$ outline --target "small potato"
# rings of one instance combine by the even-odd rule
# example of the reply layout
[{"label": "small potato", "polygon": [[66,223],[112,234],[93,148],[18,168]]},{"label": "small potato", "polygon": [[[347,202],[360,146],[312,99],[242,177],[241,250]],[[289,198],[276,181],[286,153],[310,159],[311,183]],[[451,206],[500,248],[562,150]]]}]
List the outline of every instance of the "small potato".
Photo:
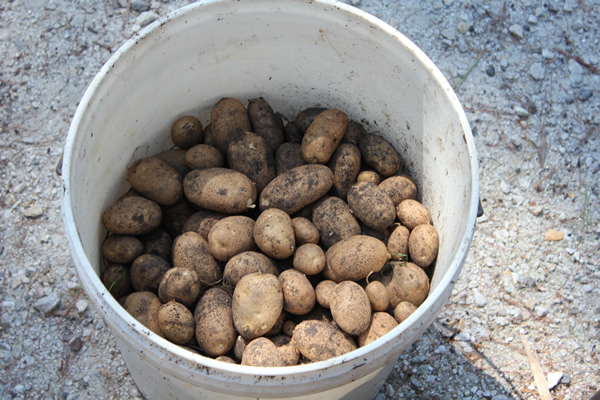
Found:
[{"label": "small potato", "polygon": [[410,230],[414,229],[417,225],[426,224],[430,224],[432,221],[431,215],[428,209],[418,201],[410,199],[406,199],[396,207],[397,216],[400,222]]},{"label": "small potato", "polygon": [[252,273],[242,277],[234,289],[232,304],[233,318],[236,329],[245,339],[254,339],[265,334],[275,325],[283,309],[283,295],[278,278],[271,274]]},{"label": "small potato", "polygon": [[137,238],[132,236],[116,235],[111,235],[102,243],[102,254],[109,262],[125,264],[129,264],[143,253],[144,248],[142,242]]},{"label": "small potato", "polygon": [[316,244],[319,242],[320,238],[319,232],[312,222],[308,219],[303,217],[296,217],[292,219],[292,223],[297,246],[309,243]]},{"label": "small potato", "polygon": [[353,281],[343,281],[336,286],[331,295],[330,302],[330,309],[333,317],[337,325],[344,331],[353,336],[358,336],[368,328],[371,320],[371,308],[368,296],[362,287],[357,283]]},{"label": "small potato", "polygon": [[338,242],[349,237],[360,234],[361,230],[360,226],[347,203],[338,197],[332,196],[319,201],[315,205],[313,209],[312,219],[313,223],[318,230],[321,241],[326,248],[329,248]]},{"label": "small potato", "polygon": [[156,294],[148,291],[142,292],[135,292],[128,295],[124,302],[123,308],[139,322],[151,331],[160,336],[164,337],[158,321],[158,313],[162,303]]},{"label": "small potato", "polygon": [[297,325],[296,322],[295,322],[291,320],[285,320],[282,329],[282,334],[287,336],[291,337],[296,326]]},{"label": "small potato", "polygon": [[378,312],[385,311],[388,309],[390,304],[389,300],[389,296],[385,287],[381,282],[377,281],[372,281],[366,286],[365,291],[367,295],[373,311]]},{"label": "small potato", "polygon": [[270,340],[264,337],[260,337],[249,342],[243,352],[241,364],[244,365],[262,367],[279,367],[286,366],[286,362],[283,358],[277,346]]},{"label": "small potato", "polygon": [[238,335],[234,344],[233,351],[236,358],[237,359],[241,362],[242,356],[243,356],[243,352],[245,349],[247,345],[247,344],[252,340],[243,338],[241,335]]},{"label": "small potato", "polygon": [[423,268],[425,268],[432,264],[437,256],[439,248],[439,238],[436,228],[429,224],[421,224],[423,225],[418,225],[411,231],[408,242],[408,251],[411,261]]},{"label": "small potato", "polygon": [[295,118],[294,122],[297,128],[300,132],[302,137],[309,127],[316,118],[319,115],[328,109],[321,107],[310,107],[299,112]]},{"label": "small potato", "polygon": [[254,206],[257,196],[256,188],[249,178],[240,172],[224,168],[208,168],[204,169],[194,169],[184,177],[183,185],[185,196],[196,206],[218,212],[230,214],[241,213]]},{"label": "small potato", "polygon": [[357,182],[369,182],[373,183],[377,185],[381,183],[381,178],[379,174],[375,171],[369,170],[364,170],[366,171],[361,171],[357,177]]},{"label": "small potato", "polygon": [[283,359],[285,366],[297,365],[299,360],[300,354],[297,348],[295,343],[290,336],[285,335],[281,334],[273,337],[270,339],[277,347]]},{"label": "small potato", "polygon": [[346,114],[342,111],[338,109],[330,109],[319,114],[309,126],[303,137],[302,144],[302,155],[305,161],[310,164],[323,164],[327,163],[336,149],[339,145],[346,131],[348,120]]},{"label": "small potato", "polygon": [[195,211],[190,204],[184,197],[173,205],[165,206],[161,206],[162,213],[163,217],[161,225],[169,234],[172,237],[176,237],[183,232],[183,227],[186,221]]},{"label": "small potato", "polygon": [[372,316],[370,323],[368,327],[364,332],[359,335],[358,339],[358,343],[359,347],[364,346],[380,338],[393,329],[398,325],[397,321],[390,314],[386,312],[375,312]]},{"label": "small potato", "polygon": [[189,216],[184,225],[182,229],[183,232],[193,231],[199,233],[206,241],[208,238],[208,234],[213,225],[218,221],[222,219],[227,216],[227,214],[219,213],[213,211],[207,210],[200,210]]},{"label": "small potato", "polygon": [[179,201],[183,196],[182,178],[173,167],[162,161],[153,157],[149,157],[136,160],[127,168],[127,180],[133,188],[144,196],[152,200],[161,205],[171,205]]},{"label": "small potato", "polygon": [[356,235],[345,239],[335,244],[327,250],[326,255],[327,264],[323,272],[325,278],[339,283],[345,280],[357,281],[366,277],[372,272],[377,272],[381,270],[389,258],[385,244],[379,240],[369,236],[361,235]]},{"label": "small potato", "polygon": [[280,175],[285,172],[299,166],[305,165],[305,162],[302,156],[301,147],[300,143],[283,143],[275,150],[275,156],[276,174]]},{"label": "small potato", "polygon": [[409,301],[403,301],[398,304],[394,309],[394,317],[398,323],[400,323],[407,319],[414,311],[418,308]]},{"label": "small potato", "polygon": [[260,273],[268,273],[277,276],[280,274],[277,266],[273,261],[263,254],[255,251],[247,251],[231,257],[225,266],[223,276],[224,284],[228,286],[235,287],[241,278],[247,274],[259,272]]},{"label": "small potato", "polygon": [[349,353],[357,348],[354,342],[333,324],[316,320],[306,320],[298,324],[294,330],[292,337],[300,353],[309,360],[315,362],[322,361]]},{"label": "small potato", "polygon": [[196,329],[195,333],[196,339],[200,347],[209,355],[214,357],[223,355],[229,352],[233,347],[237,337],[237,333],[233,324],[232,307],[232,296],[222,288],[215,287],[207,291],[198,302],[195,309],[194,316],[196,323]]},{"label": "small potato", "polygon": [[232,364],[237,364],[237,363],[233,358],[226,356],[219,356],[215,358],[215,360],[224,362]]},{"label": "small potato", "polygon": [[226,262],[235,255],[247,251],[251,251],[255,249],[256,245],[253,234],[254,230],[255,221],[248,217],[240,215],[223,218],[215,223],[209,232],[208,237],[208,248],[211,255],[216,259],[220,261]]},{"label": "small potato", "polygon": [[154,201],[138,196],[132,196],[119,199],[106,209],[102,216],[102,220],[103,224],[108,231],[114,234],[125,235],[142,235],[154,231],[160,224],[162,220],[162,212],[160,206]]},{"label": "small potato", "polygon": [[382,137],[370,134],[363,137],[359,142],[359,146],[364,161],[368,165],[376,170],[381,175],[386,177],[394,175],[399,171],[403,164],[402,159],[399,154],[389,142]]},{"label": "small potato", "polygon": [[202,286],[197,274],[193,269],[179,267],[175,267],[168,270],[163,277],[158,288],[158,294],[160,299],[164,303],[174,300],[188,307],[192,307],[196,302],[200,295]]},{"label": "small potato", "polygon": [[386,192],[394,204],[396,206],[406,199],[415,199],[418,192],[417,187],[414,181],[406,176],[399,175],[395,176],[392,176],[382,181],[378,186],[385,192]]},{"label": "small potato", "polygon": [[279,276],[279,280],[283,294],[284,301],[283,304],[283,309],[291,314],[298,315],[304,315],[310,312],[316,303],[315,292],[311,284],[305,275],[302,273],[293,269],[289,269],[282,272]]},{"label": "small potato", "polygon": [[208,144],[198,144],[187,150],[185,157],[185,164],[191,169],[215,168],[224,166],[226,160],[224,154],[215,147]]},{"label": "small potato", "polygon": [[187,268],[195,271],[200,282],[204,285],[211,285],[219,282],[222,278],[222,269],[211,253],[209,243],[196,232],[185,232],[176,238],[173,243],[172,253],[173,263],[173,267]]},{"label": "small potato", "polygon": [[173,144],[182,149],[188,149],[197,144],[202,143],[204,137],[201,123],[195,116],[182,116],[176,119],[174,123],[172,124],[170,133]]},{"label": "small potato", "polygon": [[363,126],[359,123],[349,120],[348,123],[345,135],[342,139],[342,143],[348,143],[357,146],[360,141],[367,133]]},{"label": "small potato", "polygon": [[316,285],[315,291],[316,299],[320,306],[329,309],[331,302],[331,296],[333,291],[337,285],[337,283],[331,280],[322,280]]},{"label": "small potato", "polygon": [[397,225],[390,235],[387,243],[387,247],[388,251],[391,256],[392,260],[396,261],[401,260],[405,260],[408,253],[408,243],[410,232],[405,226],[401,225]]},{"label": "small potato", "polygon": [[155,254],[168,261],[171,262],[172,240],[170,235],[162,228],[159,228],[147,234],[138,237],[143,242],[143,254]]},{"label": "small potato", "polygon": [[349,189],[348,196],[348,204],[354,215],[362,222],[369,227],[377,231],[382,231],[394,223],[396,216],[396,210],[394,205],[388,194],[374,184],[366,182],[358,182]]},{"label": "small potato", "polygon": [[413,263],[409,262],[404,265],[394,265],[392,272],[384,276],[382,282],[386,287],[390,301],[390,305],[393,309],[400,303],[407,300],[417,307],[422,304],[427,297],[430,289],[428,276],[421,267]]},{"label": "small potato", "polygon": [[182,149],[174,148],[157,154],[153,156],[169,165],[182,177],[183,177],[191,170],[186,163],[185,158],[187,151]]},{"label": "small potato", "polygon": [[264,138],[253,132],[239,132],[234,134],[229,143],[227,153],[227,160],[230,168],[240,172],[249,177],[254,184],[259,194],[269,182],[275,178],[276,174],[275,161],[270,148]]},{"label": "small potato", "polygon": [[102,282],[113,297],[118,300],[128,295],[134,291],[130,277],[130,269],[128,265],[109,263],[104,269],[101,278]]},{"label": "small potato", "polygon": [[214,142],[214,146],[218,148],[224,154],[226,154],[229,142],[235,133],[242,131],[252,131],[252,125],[245,106],[239,100],[232,98],[221,98],[213,107],[210,112],[211,138]]},{"label": "small potato", "polygon": [[302,140],[303,132],[300,132],[295,122],[296,121],[289,121],[284,128],[284,142],[289,143],[300,144]]},{"label": "small potato", "polygon": [[294,269],[306,275],[315,275],[321,272],[325,268],[326,262],[325,253],[321,247],[312,243],[306,243],[297,248],[293,258],[293,265]]},{"label": "small potato", "polygon": [[156,255],[150,254],[143,254],[134,260],[131,266],[130,273],[132,284],[136,292],[137,291],[148,291],[157,292],[161,281],[166,272],[172,267],[166,260]]},{"label": "small potato", "polygon": [[269,208],[278,208],[291,215],[317,200],[329,191],[333,184],[333,174],[327,166],[314,164],[310,164],[294,168],[278,176],[270,182],[261,193],[259,202],[260,210],[263,211]]},{"label": "small potato", "polygon": [[351,186],[355,184],[360,170],[361,162],[361,156],[360,149],[355,145],[347,143],[342,143],[337,148],[330,159],[327,164],[329,168],[333,171],[334,177],[334,182],[332,190],[332,194],[341,198],[346,199]]},{"label": "small potato", "polygon": [[271,208],[262,212],[257,219],[254,225],[253,234],[256,245],[268,256],[277,259],[285,259],[291,256],[295,249],[295,242],[294,231],[291,218],[286,212],[276,208]]},{"label": "small potato", "polygon": [[161,331],[167,339],[176,344],[183,345],[188,343],[193,338],[195,329],[194,317],[186,306],[175,301],[169,301],[168,303],[164,304],[159,308],[158,315],[158,321]]},{"label": "small potato", "polygon": [[253,129],[256,134],[263,138],[271,152],[274,152],[284,141],[284,130],[282,118],[279,114],[275,113],[267,101],[261,97],[262,98],[251,99],[248,104],[248,113]]}]

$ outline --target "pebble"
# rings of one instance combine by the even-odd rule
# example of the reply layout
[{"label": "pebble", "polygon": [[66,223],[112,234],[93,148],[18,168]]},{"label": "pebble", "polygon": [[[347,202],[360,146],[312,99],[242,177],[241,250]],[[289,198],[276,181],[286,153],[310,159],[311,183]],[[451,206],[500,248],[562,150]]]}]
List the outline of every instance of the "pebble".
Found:
[{"label": "pebble", "polygon": [[572,12],[576,10],[578,6],[578,1],[576,0],[566,0],[564,4],[563,9],[566,12]]},{"label": "pebble", "polygon": [[47,313],[49,313],[55,309],[59,305],[60,301],[60,297],[55,293],[53,292],[41,298],[34,303],[34,307],[40,311]]},{"label": "pebble", "polygon": [[457,31],[462,34],[464,34],[470,30],[472,26],[468,23],[464,21],[460,21],[457,25]]},{"label": "pebble", "polygon": [[471,337],[470,338],[470,333],[466,331],[463,331],[454,336],[454,340],[457,341],[466,341],[466,342],[470,341]]},{"label": "pebble", "polygon": [[556,55],[553,51],[546,49],[542,49],[542,56],[544,59],[551,60],[555,58],[556,56]]},{"label": "pebble", "polygon": [[563,373],[561,372],[549,372],[547,375],[548,389],[552,389],[558,385],[563,377]]},{"label": "pebble", "polygon": [[37,218],[42,216],[43,214],[43,208],[40,204],[35,204],[23,210],[23,215],[28,218]]},{"label": "pebble", "polygon": [[152,11],[146,11],[144,12],[143,12],[136,18],[135,23],[141,27],[143,27],[150,24],[158,19],[158,15],[156,12]]},{"label": "pebble", "polygon": [[503,181],[500,182],[501,189],[504,194],[509,194],[511,191],[511,187],[508,183],[503,180]]},{"label": "pebble", "polygon": [[533,64],[530,68],[528,72],[531,77],[536,80],[543,80],[545,76],[545,71],[543,66],[542,63],[538,62]]},{"label": "pebble", "polygon": [[513,109],[516,115],[522,118],[525,118],[529,116],[529,111],[526,109],[520,106],[515,106]]},{"label": "pebble", "polygon": [[149,2],[142,0],[132,0],[130,4],[130,8],[135,11],[142,12],[148,11],[150,8],[150,2]]},{"label": "pebble", "polygon": [[535,314],[539,317],[544,317],[548,315],[549,311],[546,307],[542,306],[536,305],[534,309]]},{"label": "pebble", "polygon": [[535,216],[539,216],[543,214],[543,206],[539,205],[538,205],[530,208],[530,212]]},{"label": "pebble", "polygon": [[523,38],[524,36],[524,31],[522,26],[517,24],[515,24],[511,26],[510,25],[509,30],[510,34],[514,37],[519,40]]},{"label": "pebble", "polygon": [[435,354],[447,354],[448,352],[448,348],[444,345],[439,345],[434,351]]},{"label": "pebble", "polygon": [[544,240],[549,241],[559,241],[564,239],[564,233],[560,231],[554,230],[550,230],[544,233]]},{"label": "pebble", "polygon": [[83,299],[80,299],[76,302],[75,307],[79,313],[81,313],[85,312],[88,306],[88,302],[87,301]]},{"label": "pebble", "polygon": [[494,77],[496,72],[495,69],[496,68],[492,65],[489,65],[485,70],[486,74],[490,77]]},{"label": "pebble", "polygon": [[537,24],[538,21],[536,16],[534,15],[530,15],[527,20],[528,23],[533,25]]},{"label": "pebble", "polygon": [[585,101],[592,97],[593,93],[594,92],[590,89],[586,88],[581,88],[577,93],[578,100]]},{"label": "pebble", "polygon": [[477,289],[473,289],[473,295],[474,301],[476,306],[481,307],[485,307],[487,304],[487,300],[485,296],[478,290]]}]

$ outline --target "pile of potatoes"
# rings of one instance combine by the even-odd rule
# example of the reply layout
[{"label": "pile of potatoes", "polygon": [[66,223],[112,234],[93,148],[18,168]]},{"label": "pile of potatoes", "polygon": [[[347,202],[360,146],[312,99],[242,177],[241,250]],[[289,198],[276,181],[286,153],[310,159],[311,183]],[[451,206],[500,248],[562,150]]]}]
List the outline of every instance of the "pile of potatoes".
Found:
[{"label": "pile of potatoes", "polygon": [[174,121],[170,133],[174,148],[156,155],[136,160],[127,167],[127,179],[132,188],[103,212],[102,221],[108,233],[101,250],[105,263],[101,278],[109,291],[133,317],[156,334],[198,353],[227,362],[253,366],[286,366],[324,360],[350,352],[383,336],[404,320],[428,297],[430,277],[440,242],[428,209],[417,201],[418,186],[402,172],[403,163],[399,154],[385,138],[369,133],[339,109],[307,108],[287,122],[262,98],[250,100],[247,106],[233,98],[224,98],[214,105],[206,128],[195,116],[183,116]]}]

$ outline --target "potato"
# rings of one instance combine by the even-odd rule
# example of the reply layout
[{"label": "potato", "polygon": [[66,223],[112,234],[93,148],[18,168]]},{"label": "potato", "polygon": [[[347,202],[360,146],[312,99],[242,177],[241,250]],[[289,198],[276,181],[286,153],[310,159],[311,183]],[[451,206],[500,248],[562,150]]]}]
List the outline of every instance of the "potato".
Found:
[{"label": "potato", "polygon": [[237,333],[233,324],[232,305],[232,297],[228,292],[221,288],[215,287],[207,291],[198,302],[195,309],[194,316],[196,324],[195,337],[200,347],[209,355],[214,357],[223,355],[229,352],[233,347],[237,337]]},{"label": "potato", "polygon": [[359,172],[356,182],[371,182],[377,185],[380,184],[381,178],[379,174],[375,171],[369,170],[366,170]]},{"label": "potato", "polygon": [[346,143],[358,146],[359,141],[364,137],[367,133],[363,126],[359,123],[349,120],[348,123],[345,135],[342,139],[342,143]]},{"label": "potato", "polygon": [[279,271],[277,266],[273,261],[263,254],[255,251],[246,251],[231,257],[225,266],[223,276],[224,284],[228,286],[235,287],[241,278],[245,275],[256,272],[274,274],[272,275],[279,276]]},{"label": "potato", "polygon": [[396,207],[396,211],[399,221],[410,230],[414,229],[417,225],[428,224],[432,222],[431,214],[427,208],[419,202],[411,199],[407,199],[402,202]]},{"label": "potato", "polygon": [[364,235],[355,235],[342,240],[331,247],[327,250],[326,255],[327,263],[322,275],[327,279],[332,280],[338,283],[347,280],[357,281],[366,277],[372,272],[377,272],[381,270],[389,258],[386,247],[380,240]]},{"label": "potato", "polygon": [[157,255],[149,254],[143,254],[134,260],[130,269],[130,273],[131,281],[135,291],[149,291],[156,292],[158,291],[159,285],[165,274],[171,267],[170,263]]},{"label": "potato", "polygon": [[193,338],[195,329],[194,317],[186,306],[175,301],[169,301],[168,303],[164,304],[159,308],[158,315],[158,321],[161,331],[167,339],[176,344],[183,345],[187,343]]},{"label": "potato", "polygon": [[277,347],[279,352],[282,357],[285,366],[297,365],[300,357],[300,354],[294,342],[290,336],[285,335],[281,334],[273,337],[270,339]]},{"label": "potato", "polygon": [[306,164],[302,156],[301,147],[300,143],[283,143],[275,150],[275,155],[276,175],[279,175],[296,167]]},{"label": "potato", "polygon": [[316,320],[307,320],[298,324],[294,330],[292,337],[300,353],[309,360],[315,362],[322,361],[349,353],[357,348],[355,343],[333,324]]},{"label": "potato", "polygon": [[294,229],[294,233],[297,247],[309,243],[316,244],[320,241],[320,236],[319,232],[312,222],[308,219],[303,217],[296,217],[292,219],[292,224]]},{"label": "potato", "polygon": [[143,253],[148,254],[154,254],[159,256],[167,261],[171,262],[172,260],[171,256],[172,248],[172,240],[169,234],[162,228],[159,228],[147,234],[138,237],[143,242]]},{"label": "potato", "polygon": [[359,223],[361,230],[361,234],[373,237],[383,242],[386,246],[390,235],[389,228],[394,226],[393,224],[389,227],[385,229],[381,230],[376,230],[364,224],[363,222],[359,221]]},{"label": "potato", "polygon": [[389,307],[390,303],[388,293],[384,285],[379,281],[372,281],[366,286],[365,291],[368,297],[372,310],[376,312],[386,311]]},{"label": "potato", "polygon": [[413,180],[406,176],[396,175],[398,176],[392,176],[382,181],[378,186],[385,192],[386,192],[394,204],[396,206],[406,199],[415,199],[418,192],[417,187]]},{"label": "potato", "polygon": [[259,135],[252,132],[239,132],[234,135],[229,143],[227,154],[227,160],[230,168],[240,172],[249,177],[254,184],[259,194],[269,182],[276,177],[275,161],[271,150],[265,140]]},{"label": "potato", "polygon": [[358,339],[358,343],[359,347],[364,346],[380,338],[393,329],[398,325],[397,321],[390,314],[386,312],[375,312],[372,316],[370,323],[368,327],[364,332],[359,335]]},{"label": "potato", "polygon": [[184,232],[193,231],[199,233],[206,241],[208,238],[208,234],[213,225],[218,221],[222,219],[228,215],[208,210],[200,210],[189,216],[184,225],[182,231]]},{"label": "potato", "polygon": [[282,333],[283,327],[284,322],[286,321],[288,317],[288,313],[284,311],[282,311],[279,316],[276,322],[270,330],[264,334],[264,336],[270,338],[274,336],[280,335]]},{"label": "potato", "polygon": [[129,265],[109,263],[104,269],[101,278],[102,282],[113,297],[118,300],[130,294],[134,290],[130,278],[130,270]]},{"label": "potato", "polygon": [[399,154],[389,142],[382,137],[370,134],[363,137],[358,144],[361,151],[362,157],[366,164],[373,168],[381,175],[386,177],[394,175],[399,171],[403,164],[402,159]]},{"label": "potato", "polygon": [[313,209],[312,219],[313,223],[318,230],[321,241],[326,248],[329,248],[339,241],[361,233],[361,229],[359,224],[347,203],[343,200],[337,197],[329,197],[318,202]]},{"label": "potato", "polygon": [[264,337],[260,337],[249,342],[243,352],[241,364],[243,365],[263,367],[279,367],[286,366],[286,363],[276,345],[270,340]]},{"label": "potato", "polygon": [[333,174],[327,166],[321,165],[310,164],[294,168],[278,176],[269,183],[261,193],[259,202],[260,210],[263,211],[269,208],[278,208],[291,215],[320,198],[329,191],[333,184]]},{"label": "potato", "polygon": [[219,282],[222,278],[222,269],[211,253],[209,243],[196,232],[185,232],[176,238],[173,243],[172,257],[173,259],[173,267],[188,268],[195,271],[200,282],[204,285],[211,285]]},{"label": "potato", "polygon": [[297,125],[295,121],[289,121],[284,128],[284,143],[289,143],[300,144],[302,140],[303,132],[300,132]]},{"label": "potato", "polygon": [[268,256],[277,259],[284,259],[290,257],[293,253],[295,249],[295,240],[294,231],[291,218],[286,212],[276,208],[271,208],[262,212],[257,219],[254,225],[253,234],[256,245]]},{"label": "potato", "polygon": [[252,340],[243,338],[241,335],[238,335],[234,344],[233,351],[236,358],[241,362],[242,356],[243,356],[243,352],[245,349],[247,345],[247,344]]},{"label": "potato", "polygon": [[294,269],[306,275],[315,275],[321,272],[325,268],[326,262],[325,253],[321,247],[312,243],[307,243],[298,247],[293,257],[293,265]]},{"label": "potato", "polygon": [[296,117],[294,121],[297,128],[300,132],[302,137],[309,127],[318,115],[327,110],[326,108],[320,107],[310,107],[299,112]]},{"label": "potato", "polygon": [[331,301],[331,296],[333,291],[337,285],[337,283],[331,280],[321,280],[315,288],[316,299],[320,306],[329,309]]},{"label": "potato", "polygon": [[361,162],[361,156],[359,148],[352,144],[346,143],[342,143],[337,148],[330,159],[327,164],[329,168],[333,171],[334,177],[334,182],[332,190],[332,194],[341,198],[346,199],[350,187],[355,183],[360,170]]},{"label": "potato", "polygon": [[211,255],[219,261],[227,262],[231,258],[237,254],[247,251],[251,251],[255,249],[256,245],[253,234],[254,230],[255,221],[248,217],[240,215],[223,218],[215,223],[209,232],[208,237],[208,248]]},{"label": "potato", "polygon": [[154,231],[160,224],[162,220],[162,212],[160,206],[154,201],[138,196],[130,196],[118,200],[106,209],[102,216],[102,221],[105,228],[110,232],[114,234],[127,235],[142,235]]},{"label": "potato", "polygon": [[135,292],[128,295],[123,304],[124,309],[130,314],[139,322],[151,331],[160,336],[164,337],[158,321],[158,312],[162,304],[159,298],[155,293],[147,291]]},{"label": "potato", "polygon": [[237,363],[233,358],[226,356],[219,356],[215,358],[215,360],[224,362],[232,364],[237,364]]},{"label": "potato", "polygon": [[249,178],[240,172],[224,168],[207,168],[205,169],[195,169],[186,175],[183,182],[184,192],[189,201],[199,207],[222,213],[232,214],[245,212],[249,208],[253,207],[257,197],[256,188]]},{"label": "potato", "polygon": [[407,319],[414,311],[418,308],[409,301],[401,301],[394,309],[394,317],[398,323],[400,323]]},{"label": "potato", "polygon": [[391,233],[387,243],[387,247],[388,251],[391,256],[392,260],[398,261],[399,259],[405,260],[408,253],[408,241],[410,233],[408,229],[405,226],[398,224]]},{"label": "potato", "polygon": [[282,272],[279,276],[279,280],[283,296],[283,309],[289,313],[296,315],[305,315],[313,309],[316,301],[315,292],[310,282],[304,274],[294,269],[289,269]]},{"label": "potato", "polygon": [[221,98],[213,107],[210,112],[211,138],[214,142],[213,145],[217,148],[224,154],[226,154],[229,142],[235,133],[242,131],[252,131],[251,122],[245,106],[239,101],[233,98]]},{"label": "potato", "polygon": [[242,277],[236,286],[233,294],[232,307],[234,324],[237,331],[246,339],[253,339],[263,335],[271,329],[277,321],[283,309],[283,295],[278,278],[271,274],[252,273]]},{"label": "potato", "polygon": [[169,165],[183,178],[190,170],[190,169],[186,163],[185,158],[187,150],[175,148],[157,154],[153,156]]},{"label": "potato", "polygon": [[171,205],[179,201],[183,196],[182,178],[173,167],[162,161],[153,157],[146,157],[134,161],[127,169],[127,180],[135,190],[144,196],[152,200],[161,205]]},{"label": "potato", "polygon": [[310,125],[304,135],[302,142],[302,156],[307,163],[314,164],[326,164],[340,143],[346,131],[348,120],[346,114],[342,111],[338,109],[329,109],[318,115]]},{"label": "potato", "polygon": [[291,320],[286,320],[283,325],[282,328],[282,334],[287,336],[291,337],[296,326],[297,325],[296,322],[295,322]]},{"label": "potato", "polygon": [[352,186],[348,193],[348,204],[354,215],[362,222],[369,227],[378,231],[382,231],[392,224],[393,224],[396,218],[396,209],[390,197],[381,189],[377,185],[367,182],[359,182]]},{"label": "potato", "polygon": [[202,124],[196,117],[187,115],[177,118],[171,127],[170,133],[173,144],[182,149],[188,149],[197,144],[202,143],[204,137],[203,132]]},{"label": "potato", "polygon": [[188,307],[192,307],[196,302],[200,295],[202,287],[200,279],[194,269],[179,267],[175,267],[167,270],[162,279],[158,288],[158,294],[160,299],[164,303],[174,300]]},{"label": "potato", "polygon": [[330,309],[335,322],[344,331],[351,335],[355,336],[359,335],[368,328],[371,318],[371,308],[368,296],[364,290],[358,283],[349,280],[338,283],[331,294],[330,303]]},{"label": "potato", "polygon": [[408,242],[408,251],[411,261],[423,268],[425,268],[432,264],[437,256],[439,248],[439,238],[436,228],[429,224],[422,224],[415,227],[410,234]]},{"label": "potato", "polygon": [[165,206],[161,206],[163,218],[162,219],[161,226],[168,232],[171,237],[176,237],[183,232],[183,227],[186,221],[194,212],[194,210],[188,201],[184,197],[173,205]]},{"label": "potato", "polygon": [[284,141],[283,122],[280,115],[276,114],[267,101],[261,97],[249,101],[248,106],[248,114],[253,128],[253,132],[263,138],[269,148],[273,153]]},{"label": "potato", "polygon": [[143,253],[144,247],[141,241],[137,237],[122,235],[112,235],[107,237],[103,243],[101,251],[107,261],[115,263],[128,264],[130,263]]},{"label": "potato", "polygon": [[430,287],[428,277],[424,270],[414,263],[409,262],[404,265],[394,265],[392,272],[382,278],[382,282],[386,287],[390,301],[391,308],[395,308],[400,303],[407,300],[417,307],[422,304],[428,295]]},{"label": "potato", "polygon": [[224,166],[226,160],[224,154],[215,147],[208,144],[197,144],[188,150],[185,155],[185,162],[188,167],[192,169],[215,168]]}]

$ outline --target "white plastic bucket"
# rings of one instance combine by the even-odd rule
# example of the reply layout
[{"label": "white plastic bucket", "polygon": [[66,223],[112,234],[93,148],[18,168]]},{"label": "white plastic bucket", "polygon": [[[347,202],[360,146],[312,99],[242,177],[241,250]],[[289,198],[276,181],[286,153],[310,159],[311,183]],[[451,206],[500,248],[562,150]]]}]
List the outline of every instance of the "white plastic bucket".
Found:
[{"label": "white plastic bucket", "polygon": [[[65,147],[63,167],[64,193],[64,222],[73,257],[83,288],[114,334],[134,381],[147,399],[228,399],[255,398],[366,399],[374,397],[400,354],[431,324],[450,294],[467,255],[474,229],[479,187],[476,153],[468,122],[454,92],[435,65],[410,41],[382,21],[345,4],[324,0],[232,0],[226,1],[201,1],[177,11],[147,27],[129,40],[104,66],[88,88],[74,116]],[[259,368],[223,363],[192,353],[155,335],[130,316],[108,292],[98,277],[101,263],[100,246],[106,234],[100,220],[101,213],[126,190],[125,167],[134,158],[155,154],[170,147],[169,126],[176,117],[186,114],[199,115],[205,124],[210,107],[225,95],[243,101],[263,95],[276,111],[290,118],[306,106],[340,107],[354,120],[361,121],[368,131],[383,134],[404,157],[409,172],[420,188],[423,203],[430,209],[441,243],[429,297],[410,318],[379,340],[340,357],[321,362],[284,368]]]}]

